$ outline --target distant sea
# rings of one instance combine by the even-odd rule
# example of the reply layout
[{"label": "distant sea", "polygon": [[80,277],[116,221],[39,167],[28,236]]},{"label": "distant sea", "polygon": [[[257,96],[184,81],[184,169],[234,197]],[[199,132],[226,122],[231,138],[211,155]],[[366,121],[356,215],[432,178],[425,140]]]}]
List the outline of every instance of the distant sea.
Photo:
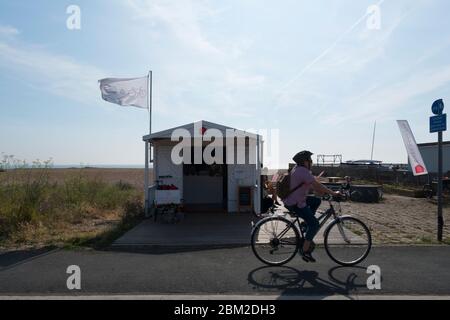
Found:
[{"label": "distant sea", "polygon": [[[62,169],[73,168],[104,168],[129,169],[143,169],[145,165],[141,164],[110,164],[55,164],[51,166],[53,167],[52,168]],[[150,164],[150,169],[152,166],[152,164]]]}]

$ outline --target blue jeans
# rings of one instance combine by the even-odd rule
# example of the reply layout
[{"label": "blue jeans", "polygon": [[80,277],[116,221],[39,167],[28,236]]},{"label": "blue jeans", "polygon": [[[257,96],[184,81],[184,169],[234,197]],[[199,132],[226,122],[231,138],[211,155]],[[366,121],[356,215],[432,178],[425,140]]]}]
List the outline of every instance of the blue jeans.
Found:
[{"label": "blue jeans", "polygon": [[320,206],[321,202],[320,198],[314,197],[309,195],[306,200],[306,205],[304,208],[300,208],[296,205],[292,206],[285,206],[288,210],[295,213],[299,217],[303,219],[307,225],[307,230],[305,236],[305,240],[312,241],[314,237],[317,233],[320,227],[319,220],[315,217],[315,213],[319,206]]},{"label": "blue jeans", "polygon": [[314,215],[319,207],[320,207],[321,203],[321,199],[319,197],[311,196],[307,196],[306,199],[306,205],[310,207]]}]

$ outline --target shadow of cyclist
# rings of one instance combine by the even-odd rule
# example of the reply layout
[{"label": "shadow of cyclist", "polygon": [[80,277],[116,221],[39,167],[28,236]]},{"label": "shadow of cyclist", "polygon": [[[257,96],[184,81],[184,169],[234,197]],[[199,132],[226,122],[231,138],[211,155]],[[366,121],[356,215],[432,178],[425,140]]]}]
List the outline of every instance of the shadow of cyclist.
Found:
[{"label": "shadow of cyclist", "polygon": [[301,271],[295,268],[283,266],[277,267],[264,266],[253,270],[248,275],[248,280],[255,290],[259,292],[266,292],[281,293],[282,296],[296,295],[307,296],[329,296],[337,294],[343,295],[349,298],[349,295],[355,292],[360,288],[366,288],[365,271],[365,267],[334,267],[328,271],[328,280],[319,277],[319,273],[315,271],[303,270]]}]

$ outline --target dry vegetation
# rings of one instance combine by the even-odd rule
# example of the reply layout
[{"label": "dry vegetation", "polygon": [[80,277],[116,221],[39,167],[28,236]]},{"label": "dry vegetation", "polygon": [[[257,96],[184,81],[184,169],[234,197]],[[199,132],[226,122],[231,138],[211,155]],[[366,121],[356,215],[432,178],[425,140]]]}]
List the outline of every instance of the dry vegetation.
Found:
[{"label": "dry vegetation", "polygon": [[[115,237],[138,221],[142,215],[142,206],[143,200],[142,189],[140,185],[143,180],[143,170],[127,170],[125,174],[118,169],[52,169],[50,162],[35,162],[30,166],[11,157],[4,156],[2,163],[0,177],[0,247],[7,248],[16,247],[37,247],[47,245],[106,245]],[[117,179],[119,176],[128,180]]]}]

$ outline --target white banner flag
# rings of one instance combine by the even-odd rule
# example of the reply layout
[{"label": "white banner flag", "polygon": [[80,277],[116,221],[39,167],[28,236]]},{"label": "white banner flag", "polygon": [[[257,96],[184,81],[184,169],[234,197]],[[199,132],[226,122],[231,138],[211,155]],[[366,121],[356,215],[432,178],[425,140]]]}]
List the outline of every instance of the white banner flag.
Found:
[{"label": "white banner flag", "polygon": [[133,106],[141,108],[148,108],[148,101],[147,97],[148,93],[148,77],[143,77],[139,78],[130,78],[126,79],[114,78],[107,78],[99,80],[102,97],[106,101],[123,106]]},{"label": "white banner flag", "polygon": [[428,173],[423,160],[412,132],[408,123],[406,120],[397,120],[398,125],[405,145],[410,163],[414,176],[424,175],[428,174]]}]

